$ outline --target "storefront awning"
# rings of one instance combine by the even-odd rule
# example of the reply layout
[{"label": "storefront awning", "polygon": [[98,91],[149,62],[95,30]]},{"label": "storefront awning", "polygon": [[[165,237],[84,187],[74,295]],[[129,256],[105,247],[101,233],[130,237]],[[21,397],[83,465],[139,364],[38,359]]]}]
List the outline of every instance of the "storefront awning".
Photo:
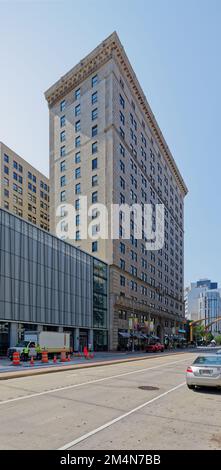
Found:
[{"label": "storefront awning", "polygon": [[130,338],[130,334],[127,332],[120,332],[118,333],[121,337],[126,338]]}]

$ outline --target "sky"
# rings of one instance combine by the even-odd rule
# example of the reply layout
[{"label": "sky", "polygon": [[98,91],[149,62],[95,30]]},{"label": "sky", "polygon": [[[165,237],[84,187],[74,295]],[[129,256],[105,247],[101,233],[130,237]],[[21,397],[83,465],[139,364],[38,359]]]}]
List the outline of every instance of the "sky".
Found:
[{"label": "sky", "polygon": [[87,0],[28,1],[0,0],[1,39],[0,44],[0,139],[47,176],[49,171],[48,110],[43,92],[116,29],[156,118],[189,190],[185,203],[185,285],[204,276],[221,283],[221,252],[219,244],[221,240],[220,188],[221,184],[221,153],[218,139],[221,134],[221,121],[220,117],[221,103],[221,0],[153,0]]}]

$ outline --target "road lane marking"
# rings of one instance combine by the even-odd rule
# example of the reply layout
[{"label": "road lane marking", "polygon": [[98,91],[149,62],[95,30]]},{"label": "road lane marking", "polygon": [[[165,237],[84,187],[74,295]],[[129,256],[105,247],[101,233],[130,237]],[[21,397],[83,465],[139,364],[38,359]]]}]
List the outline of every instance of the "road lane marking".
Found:
[{"label": "road lane marking", "polygon": [[144,403],[114,419],[95,429],[66,444],[58,449],[59,450],[67,450],[73,447],[77,444],[85,440],[94,435],[107,428],[120,421],[134,413],[135,413],[143,408],[148,405],[164,397],[170,393],[177,390],[182,387],[187,383],[185,382],[182,383],[172,388],[150,400]]},{"label": "road lane marking", "polygon": [[85,382],[77,384],[71,385],[66,386],[41,392],[38,392],[31,394],[2,401],[0,401],[0,405],[2,405],[14,402],[32,398],[39,396],[42,396],[66,390],[77,388],[83,386],[101,382],[125,376],[152,370],[172,365],[179,363],[186,362],[187,358],[186,359],[170,362],[147,368],[140,369],[136,371],[132,371],[121,374],[114,375]]}]

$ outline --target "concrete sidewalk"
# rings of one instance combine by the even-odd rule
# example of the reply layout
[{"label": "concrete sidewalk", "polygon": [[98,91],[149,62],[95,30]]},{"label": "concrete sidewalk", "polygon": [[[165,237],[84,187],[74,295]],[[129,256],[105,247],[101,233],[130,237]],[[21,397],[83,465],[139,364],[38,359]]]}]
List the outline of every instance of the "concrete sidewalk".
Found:
[{"label": "concrete sidewalk", "polygon": [[183,350],[179,349],[179,350],[170,351],[162,353],[121,353],[123,352],[115,353],[96,353],[94,359],[85,359],[84,357],[80,358],[76,357],[72,358],[70,362],[59,362],[55,364],[51,361],[47,364],[43,364],[39,361],[35,361],[35,365],[32,365],[28,362],[21,363],[21,366],[13,366],[7,358],[0,359],[0,380],[6,380],[15,378],[59,372],[67,370],[87,368],[94,367],[141,360],[151,359],[153,358],[181,354],[188,352],[192,353],[194,351],[185,349]]}]

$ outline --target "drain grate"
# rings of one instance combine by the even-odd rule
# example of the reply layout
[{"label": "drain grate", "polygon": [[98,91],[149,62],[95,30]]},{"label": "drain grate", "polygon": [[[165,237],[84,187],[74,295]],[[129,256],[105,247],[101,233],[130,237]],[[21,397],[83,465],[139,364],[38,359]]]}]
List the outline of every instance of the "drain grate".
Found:
[{"label": "drain grate", "polygon": [[159,390],[159,387],[151,386],[139,386],[138,388],[142,390]]}]

